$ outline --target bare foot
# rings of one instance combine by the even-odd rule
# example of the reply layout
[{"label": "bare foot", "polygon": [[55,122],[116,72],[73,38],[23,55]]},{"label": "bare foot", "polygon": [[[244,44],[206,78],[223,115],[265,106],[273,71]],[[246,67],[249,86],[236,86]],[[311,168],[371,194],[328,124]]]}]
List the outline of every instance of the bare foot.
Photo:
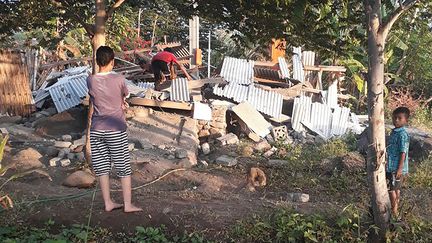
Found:
[{"label": "bare foot", "polygon": [[123,206],[124,205],[113,202],[109,202],[111,203],[106,203],[105,206],[105,210],[106,212],[110,212],[114,210],[122,208]]},{"label": "bare foot", "polygon": [[135,206],[132,204],[129,205],[124,207],[124,212],[127,213],[139,212],[143,211],[143,209]]}]

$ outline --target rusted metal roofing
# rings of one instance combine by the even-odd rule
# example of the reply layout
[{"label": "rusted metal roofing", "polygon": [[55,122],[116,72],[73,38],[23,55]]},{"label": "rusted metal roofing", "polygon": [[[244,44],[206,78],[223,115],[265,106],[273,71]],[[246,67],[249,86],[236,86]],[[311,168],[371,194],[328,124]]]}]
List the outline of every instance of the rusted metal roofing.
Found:
[{"label": "rusted metal roofing", "polygon": [[61,78],[56,84],[46,89],[48,90],[58,112],[59,113],[69,109],[80,104],[82,99],[87,95],[88,91],[86,80],[89,74],[81,74],[73,76],[69,76]]},{"label": "rusted metal roofing", "polygon": [[283,81],[283,79],[281,79],[281,75],[282,76],[279,70],[272,69],[268,68],[258,67],[254,67],[254,76],[258,78],[260,78],[272,80],[279,81]]},{"label": "rusted metal roofing", "polygon": [[191,57],[191,53],[189,52],[189,48],[187,48],[183,46],[172,47],[175,56],[176,56],[178,60],[189,59]]},{"label": "rusted metal roofing", "polygon": [[172,81],[172,82],[170,90],[170,100],[173,101],[180,101],[189,102],[190,100],[190,95],[188,85],[188,80],[185,78],[178,78],[173,80]]},{"label": "rusted metal roofing", "polygon": [[221,77],[225,78],[226,81],[239,84],[243,84],[247,85],[253,83],[254,71],[254,61],[244,59],[240,59],[229,57],[225,57],[221,70],[220,75]]},{"label": "rusted metal roofing", "polygon": [[285,79],[290,78],[290,73],[288,67],[288,65],[285,58],[283,57],[279,57],[278,59],[279,65],[281,76],[281,78]]},{"label": "rusted metal roofing", "polygon": [[241,102],[247,101],[256,109],[261,112],[272,117],[276,118],[280,118],[282,112],[282,108],[283,98],[280,94],[270,91],[258,88],[253,85],[248,86],[232,83],[225,85],[216,85],[213,90],[214,94],[231,99],[238,103],[243,103]]}]

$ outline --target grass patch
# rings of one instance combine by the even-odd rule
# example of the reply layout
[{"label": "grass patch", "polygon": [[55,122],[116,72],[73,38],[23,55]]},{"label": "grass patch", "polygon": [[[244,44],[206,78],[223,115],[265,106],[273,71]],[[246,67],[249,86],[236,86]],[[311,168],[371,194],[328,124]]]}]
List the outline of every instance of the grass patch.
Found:
[{"label": "grass patch", "polygon": [[414,168],[414,172],[409,175],[409,183],[413,185],[411,186],[418,187],[428,188],[432,189],[432,156],[430,156],[430,157],[423,161],[418,165]]},{"label": "grass patch", "polygon": [[430,109],[426,108],[421,108],[416,110],[414,115],[413,116],[410,120],[410,124],[413,126],[429,132],[432,132],[432,112]]}]

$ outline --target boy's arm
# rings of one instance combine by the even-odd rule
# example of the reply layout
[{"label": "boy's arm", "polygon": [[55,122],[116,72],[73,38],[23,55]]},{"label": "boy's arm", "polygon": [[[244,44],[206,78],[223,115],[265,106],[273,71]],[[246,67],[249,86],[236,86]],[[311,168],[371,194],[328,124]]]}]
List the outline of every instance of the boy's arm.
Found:
[{"label": "boy's arm", "polygon": [[404,152],[403,151],[400,155],[399,161],[399,165],[396,173],[396,177],[397,179],[401,178],[403,169],[406,156],[406,153]]},{"label": "boy's arm", "polygon": [[182,64],[177,62],[177,64],[181,70],[185,75],[186,77],[189,81],[192,80],[192,77],[188,74],[186,69],[185,68]]}]

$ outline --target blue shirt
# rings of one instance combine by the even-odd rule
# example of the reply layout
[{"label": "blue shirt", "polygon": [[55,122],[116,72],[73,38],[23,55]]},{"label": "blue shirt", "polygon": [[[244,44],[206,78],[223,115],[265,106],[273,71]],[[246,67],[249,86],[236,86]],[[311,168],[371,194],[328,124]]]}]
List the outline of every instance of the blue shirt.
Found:
[{"label": "blue shirt", "polygon": [[390,135],[389,142],[387,150],[387,162],[386,171],[392,173],[390,172],[395,172],[398,170],[401,153],[405,153],[405,160],[403,164],[403,168],[402,173],[404,175],[408,173],[408,162],[409,140],[409,136],[404,126],[399,128],[394,128]]}]

